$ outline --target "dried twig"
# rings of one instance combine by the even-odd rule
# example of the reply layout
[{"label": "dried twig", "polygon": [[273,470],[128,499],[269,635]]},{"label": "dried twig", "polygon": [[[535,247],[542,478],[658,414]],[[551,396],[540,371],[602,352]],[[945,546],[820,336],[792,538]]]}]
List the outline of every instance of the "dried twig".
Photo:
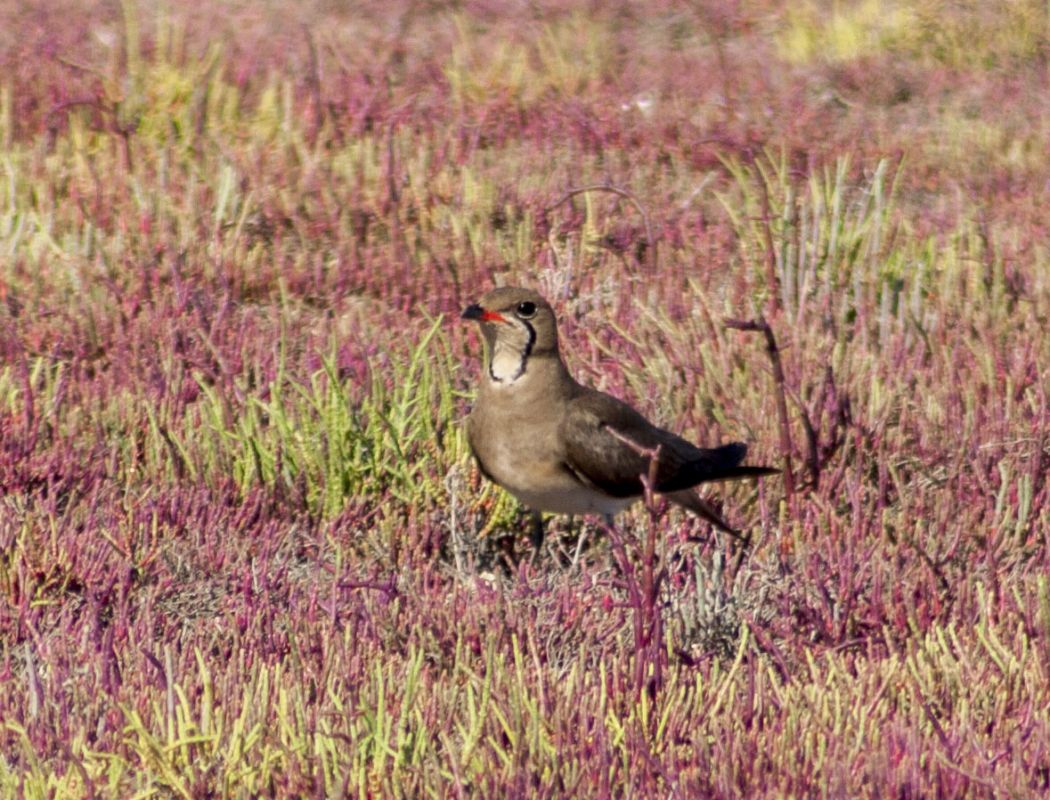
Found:
[{"label": "dried twig", "polygon": [[782,310],[780,289],[776,271],[776,261],[771,222],[771,205],[767,183],[763,179],[758,181],[761,191],[762,218],[761,218],[765,250],[766,277],[769,289],[769,300],[767,306],[767,313],[774,317]]},{"label": "dried twig", "polygon": [[645,228],[648,248],[646,252],[648,265],[654,272],[659,268],[658,251],[650,216],[645,208],[637,198],[630,192],[610,184],[596,184],[577,188],[568,191],[556,202],[544,209],[544,217],[568,201],[581,194],[595,191],[612,193],[629,201],[635,208],[642,218]]},{"label": "dried twig", "polygon": [[795,487],[791,456],[793,451],[786,397],[786,384],[778,347],[773,331],[763,315],[756,320],[725,319],[723,325],[734,330],[761,332],[765,337],[767,350],[771,363],[776,389],[776,399],[780,429],[780,442],[784,465],[783,473],[784,477],[785,493],[789,503],[794,499]]},{"label": "dried twig", "polygon": [[[742,544],[745,551],[750,545],[750,537],[732,527],[707,500],[694,490],[693,505],[690,509],[708,522],[714,527],[728,534]],[[643,477],[642,482],[646,492],[645,499],[647,507],[652,507],[652,488],[655,484],[656,476],[655,467],[657,463],[653,454],[658,453],[659,447],[654,450],[644,447],[614,428],[607,426],[606,430],[620,441],[632,448],[635,452],[642,456],[650,459],[650,483],[646,484]]]},{"label": "dried twig", "polygon": [[646,448],[612,428],[607,428],[611,433],[649,461],[647,473],[639,476],[643,485],[644,499],[650,517],[645,543],[639,555],[641,566],[641,577],[640,581],[624,540],[610,518],[606,519],[605,530],[612,544],[613,552],[620,566],[631,605],[634,610],[634,638],[635,642],[634,683],[637,698],[645,687],[653,699],[662,685],[665,650],[663,643],[663,620],[659,602],[660,588],[667,575],[666,568],[658,569],[657,534],[660,511],[655,501],[654,486],[659,465],[660,447]]}]

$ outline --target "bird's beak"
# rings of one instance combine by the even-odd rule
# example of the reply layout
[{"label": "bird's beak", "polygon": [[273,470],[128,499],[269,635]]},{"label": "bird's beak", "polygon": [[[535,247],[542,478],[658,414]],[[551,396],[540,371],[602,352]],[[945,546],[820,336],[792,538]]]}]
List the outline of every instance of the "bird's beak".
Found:
[{"label": "bird's beak", "polygon": [[475,303],[465,308],[461,315],[461,319],[467,320],[486,321],[495,321],[504,322],[505,320],[499,313],[486,310],[480,305]]}]

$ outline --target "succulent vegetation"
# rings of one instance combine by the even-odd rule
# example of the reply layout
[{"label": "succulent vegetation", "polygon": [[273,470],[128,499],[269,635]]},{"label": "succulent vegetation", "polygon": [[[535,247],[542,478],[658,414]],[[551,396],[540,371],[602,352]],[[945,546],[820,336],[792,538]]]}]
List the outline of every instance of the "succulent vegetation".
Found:
[{"label": "succulent vegetation", "polygon": [[[631,4],[515,3],[166,3],[0,0],[0,797],[1036,797],[1050,792],[1050,159],[1047,80],[1050,16],[1046,2],[696,0]],[[555,520],[547,551],[528,563],[526,526],[513,501],[476,474],[461,432],[481,344],[457,311],[500,281],[535,286],[559,308],[566,361],[581,380],[628,399],[653,420],[704,444],[746,439],[754,462],[788,466],[783,478],[716,487],[708,496],[751,537],[748,549],[658,502],[625,513],[613,529]],[[588,539],[578,568],[568,562],[581,531]]]}]

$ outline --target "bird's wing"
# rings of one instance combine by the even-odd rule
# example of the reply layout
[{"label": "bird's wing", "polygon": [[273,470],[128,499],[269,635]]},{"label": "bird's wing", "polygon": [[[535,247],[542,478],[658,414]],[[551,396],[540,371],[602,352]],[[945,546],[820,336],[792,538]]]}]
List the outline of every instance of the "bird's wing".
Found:
[{"label": "bird's wing", "polygon": [[710,450],[698,448],[672,433],[654,426],[628,405],[604,393],[588,390],[570,401],[562,426],[566,465],[582,482],[615,497],[639,496],[643,490],[641,476],[650,474],[650,456],[638,450],[659,450],[654,489],[663,493],[688,488],[704,481],[730,477],[746,454],[747,446],[737,443]]}]

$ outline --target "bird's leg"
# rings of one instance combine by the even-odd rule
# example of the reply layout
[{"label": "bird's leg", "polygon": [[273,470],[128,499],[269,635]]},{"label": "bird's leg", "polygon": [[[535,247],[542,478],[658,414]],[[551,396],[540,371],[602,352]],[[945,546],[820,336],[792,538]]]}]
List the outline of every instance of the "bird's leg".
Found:
[{"label": "bird's leg", "polygon": [[531,523],[530,538],[534,550],[538,553],[543,544],[545,532],[542,515],[539,511],[530,510]]},{"label": "bird's leg", "polygon": [[[579,562],[587,537],[586,529],[581,520],[580,524],[577,542],[571,564],[573,568],[576,568]],[[606,514],[606,520],[611,522],[611,517]]]}]

